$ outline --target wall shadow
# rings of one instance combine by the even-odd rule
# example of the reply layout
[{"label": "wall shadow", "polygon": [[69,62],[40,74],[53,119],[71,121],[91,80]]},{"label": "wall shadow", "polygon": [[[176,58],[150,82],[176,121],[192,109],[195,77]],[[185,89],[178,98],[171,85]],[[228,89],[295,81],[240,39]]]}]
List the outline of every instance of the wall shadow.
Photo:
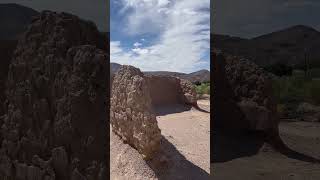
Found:
[{"label": "wall shadow", "polygon": [[[287,146],[279,137],[278,142],[280,143],[276,143],[276,145],[274,145],[274,148],[280,153],[291,159],[293,159],[310,163],[320,163],[320,159],[318,159],[314,157],[307,155],[303,153],[298,152]],[[279,142],[280,140],[281,142]]]},{"label": "wall shadow", "polygon": [[279,137],[274,139],[267,139],[263,133],[252,132],[240,133],[234,133],[224,132],[220,130],[213,130],[212,142],[213,142],[211,149],[211,163],[221,163],[230,161],[234,159],[256,155],[265,143],[269,144],[273,147],[276,152],[274,153],[280,153],[288,158],[310,163],[320,163],[320,159],[315,158],[311,156],[298,152],[287,146]]},{"label": "wall shadow", "polygon": [[[175,147],[175,146],[164,137],[162,135],[161,145],[161,149],[159,153],[151,160],[147,161],[148,164],[153,170],[159,179],[160,180],[187,180],[185,179],[192,180],[207,180],[210,178],[210,174],[186,159]],[[163,161],[164,157],[166,159],[164,163]]]},{"label": "wall shadow", "polygon": [[238,158],[252,156],[258,153],[259,149],[263,146],[264,142],[260,137],[249,132],[245,134],[237,133],[229,133],[217,130],[215,130],[214,132],[213,130],[212,140],[213,144],[211,150],[211,163],[218,163],[225,162]]},{"label": "wall shadow", "polygon": [[172,104],[168,105],[164,105],[158,106],[154,106],[154,110],[155,110],[157,116],[161,116],[171,114],[178,113],[191,110],[192,106],[190,106],[179,104]]}]

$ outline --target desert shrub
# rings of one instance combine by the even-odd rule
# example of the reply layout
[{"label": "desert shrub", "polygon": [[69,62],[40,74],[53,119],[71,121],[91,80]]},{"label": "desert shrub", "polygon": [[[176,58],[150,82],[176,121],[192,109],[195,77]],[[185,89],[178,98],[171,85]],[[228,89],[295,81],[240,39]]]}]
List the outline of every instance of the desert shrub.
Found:
[{"label": "desert shrub", "polygon": [[196,85],[196,90],[197,94],[203,95],[204,94],[210,94],[210,83],[201,83],[200,85]]},{"label": "desert shrub", "polygon": [[307,79],[299,74],[293,74],[295,75],[289,77],[287,76],[280,77],[276,79],[273,81],[273,85],[274,93],[278,101],[278,103],[283,104],[297,104],[303,102],[308,102],[318,104],[320,104],[320,80],[317,80],[310,78]]}]

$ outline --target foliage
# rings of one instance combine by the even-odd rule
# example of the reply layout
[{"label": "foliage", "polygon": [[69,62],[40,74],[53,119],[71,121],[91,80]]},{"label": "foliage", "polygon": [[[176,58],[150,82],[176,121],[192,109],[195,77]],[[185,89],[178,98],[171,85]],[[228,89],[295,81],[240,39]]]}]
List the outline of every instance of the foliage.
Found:
[{"label": "foliage", "polygon": [[210,94],[210,83],[201,83],[200,85],[196,85],[196,90],[197,94],[201,95],[206,94]]},{"label": "foliage", "polygon": [[303,102],[308,102],[316,104],[320,104],[320,80],[311,78],[312,77],[306,78],[303,75],[297,71],[291,76],[286,76],[280,77],[276,79],[273,81],[273,85],[274,93],[277,99],[280,104],[297,104]]}]

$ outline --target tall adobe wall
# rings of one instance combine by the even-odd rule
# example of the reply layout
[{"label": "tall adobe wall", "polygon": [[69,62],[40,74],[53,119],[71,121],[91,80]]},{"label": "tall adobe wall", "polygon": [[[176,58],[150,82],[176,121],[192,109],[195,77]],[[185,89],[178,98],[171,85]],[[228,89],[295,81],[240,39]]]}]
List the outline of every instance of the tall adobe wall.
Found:
[{"label": "tall adobe wall", "polygon": [[74,179],[106,179],[107,169],[106,165],[107,151],[106,142],[108,137],[107,120],[108,114],[106,104],[107,95],[105,91],[109,83],[108,56],[102,49],[106,50],[105,40],[98,31],[93,23],[81,20],[77,17],[66,13],[57,14],[49,11],[45,11],[35,18],[24,35],[20,40],[9,68],[7,96],[8,104],[1,128],[0,171],[0,177],[11,179],[41,179],[52,180],[57,179],[61,180]]},{"label": "tall adobe wall", "polygon": [[263,70],[253,63],[247,60],[232,56],[228,56],[221,53],[212,52],[213,64],[214,69],[213,74],[214,93],[213,100],[213,107],[214,127],[235,132],[238,131],[248,130],[265,132],[269,136],[278,136],[278,129],[279,119],[277,115],[276,104],[272,89],[271,79]]},{"label": "tall adobe wall", "polygon": [[159,76],[149,75],[151,76],[147,76],[147,82],[150,88],[149,87],[153,107],[175,104],[179,104],[182,103],[181,100],[180,95],[182,92],[182,90],[180,86],[180,79],[174,77],[166,76]]},{"label": "tall adobe wall", "polygon": [[112,126],[112,130],[122,138],[127,143],[135,148],[143,155],[145,159],[150,159],[158,151],[160,144],[161,134],[151,102],[150,89],[145,76],[140,70],[132,66],[121,66],[121,67],[114,76],[111,93],[111,98],[110,121]]},{"label": "tall adobe wall", "polygon": [[195,88],[191,82],[172,76],[163,76],[149,75],[148,74],[147,79],[150,89],[150,93],[152,101],[152,105],[155,107],[161,106],[165,106],[177,104],[188,105],[197,106],[197,104],[196,93]]}]

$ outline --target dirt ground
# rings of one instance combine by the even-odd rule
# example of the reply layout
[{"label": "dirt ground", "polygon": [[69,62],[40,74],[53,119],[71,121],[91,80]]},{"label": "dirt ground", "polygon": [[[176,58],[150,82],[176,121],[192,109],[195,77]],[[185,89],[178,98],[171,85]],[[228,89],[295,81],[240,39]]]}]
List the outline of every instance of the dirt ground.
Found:
[{"label": "dirt ground", "polygon": [[169,107],[159,107],[156,109],[157,113],[157,118],[159,127],[163,136],[161,147],[162,147],[162,153],[155,159],[166,158],[166,163],[159,166],[154,162],[144,161],[139,153],[135,149],[121,141],[118,136],[111,132],[110,137],[110,160],[111,168],[110,172],[112,180],[146,180],[150,179],[173,180],[204,180],[209,179],[210,165],[210,112],[209,114],[210,105],[209,100],[201,100],[199,103],[200,110],[193,108],[189,108],[176,105]]},{"label": "dirt ground", "polygon": [[314,163],[314,160],[320,159],[320,123],[299,122],[280,122],[280,133],[283,140],[289,147],[293,151],[289,153],[283,154],[274,151],[266,145],[250,137],[229,138],[214,132],[214,139],[216,143],[212,144],[220,147],[214,148],[214,162],[211,167],[212,179],[219,180],[271,180],[320,180],[320,163]]}]

